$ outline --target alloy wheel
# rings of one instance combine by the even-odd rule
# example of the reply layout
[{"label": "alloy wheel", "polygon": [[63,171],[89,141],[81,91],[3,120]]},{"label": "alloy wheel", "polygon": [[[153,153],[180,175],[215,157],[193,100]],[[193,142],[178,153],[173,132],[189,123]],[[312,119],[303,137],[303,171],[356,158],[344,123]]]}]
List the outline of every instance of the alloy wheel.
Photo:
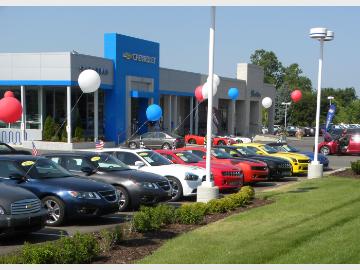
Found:
[{"label": "alloy wheel", "polygon": [[47,209],[48,213],[47,223],[50,224],[56,223],[60,218],[61,212],[60,207],[56,201],[52,200],[48,199],[50,200],[46,200],[44,204],[45,209]]}]

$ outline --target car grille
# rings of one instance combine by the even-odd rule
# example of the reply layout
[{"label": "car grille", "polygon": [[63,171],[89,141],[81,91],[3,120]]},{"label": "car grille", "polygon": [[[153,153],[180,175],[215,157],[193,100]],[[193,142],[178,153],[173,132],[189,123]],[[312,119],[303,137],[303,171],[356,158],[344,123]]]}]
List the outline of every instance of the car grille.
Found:
[{"label": "car grille", "polygon": [[11,204],[11,214],[14,215],[27,214],[34,213],[40,211],[41,207],[41,203],[39,199],[25,199],[27,200],[23,200],[17,201]]},{"label": "car grille", "polygon": [[110,202],[115,202],[117,199],[117,195],[115,190],[109,190],[107,191],[99,191],[98,193],[106,200]]},{"label": "car grille", "polygon": [[301,163],[310,163],[310,160],[308,159],[303,160],[305,159],[299,159],[298,162]]},{"label": "car grille", "polygon": [[281,165],[280,163],[278,167],[281,168],[291,168],[291,164],[289,163],[281,163]]},{"label": "car grille", "polygon": [[252,166],[251,168],[252,170],[263,171],[267,170],[267,167],[261,166]]},{"label": "car grille", "polygon": [[238,177],[242,176],[241,175],[240,171],[223,171],[222,174],[224,176]]},{"label": "car grille", "polygon": [[162,189],[166,191],[169,191],[170,189],[170,185],[168,181],[160,181],[155,183]]}]

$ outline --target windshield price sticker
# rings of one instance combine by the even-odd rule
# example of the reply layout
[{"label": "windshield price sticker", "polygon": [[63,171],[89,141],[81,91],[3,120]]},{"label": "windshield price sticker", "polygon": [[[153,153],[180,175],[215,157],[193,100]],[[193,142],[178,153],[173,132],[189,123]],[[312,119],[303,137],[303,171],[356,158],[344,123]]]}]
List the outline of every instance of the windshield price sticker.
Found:
[{"label": "windshield price sticker", "polygon": [[144,152],[138,154],[142,157],[144,157],[148,156],[148,153]]},{"label": "windshield price sticker", "polygon": [[20,164],[23,166],[30,166],[36,163],[33,161],[25,161]]},{"label": "windshield price sticker", "polygon": [[180,157],[184,155],[183,153],[176,153],[176,155]]},{"label": "windshield price sticker", "polygon": [[94,162],[100,160],[100,157],[96,156],[94,157],[92,157],[91,160],[92,161]]}]

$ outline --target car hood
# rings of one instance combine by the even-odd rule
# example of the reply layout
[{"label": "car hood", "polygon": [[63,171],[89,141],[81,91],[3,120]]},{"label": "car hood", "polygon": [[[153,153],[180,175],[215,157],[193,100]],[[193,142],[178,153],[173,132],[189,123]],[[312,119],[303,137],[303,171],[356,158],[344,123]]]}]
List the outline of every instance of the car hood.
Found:
[{"label": "car hood", "polygon": [[26,199],[37,199],[37,196],[35,195],[31,192],[20,187],[18,187],[2,183],[0,183],[0,205],[8,209],[12,202],[18,201]]},{"label": "car hood", "polygon": [[302,154],[286,152],[277,152],[279,153],[271,154],[273,156],[281,157],[285,157],[299,159],[308,159],[308,157]]},{"label": "car hood", "polygon": [[154,173],[143,171],[132,169],[128,170],[119,171],[101,172],[109,176],[122,178],[125,179],[129,179],[134,180],[138,182],[145,182],[143,181],[149,182],[168,181],[165,177],[158,175]]},{"label": "car hood", "polygon": [[[219,163],[215,161],[212,161],[211,164],[211,168],[213,169],[230,170],[240,170],[237,167],[229,164]],[[192,165],[196,166],[200,166],[205,169],[206,163],[205,161],[201,161],[198,163],[192,163]]]},{"label": "car hood", "polygon": [[52,187],[57,189],[61,189],[69,191],[83,191],[90,192],[107,190],[114,189],[114,187],[108,184],[97,181],[92,179],[74,176],[70,177],[58,178],[54,178],[43,180],[38,180],[38,183],[40,183],[49,187],[50,188]]},{"label": "car hood", "polygon": [[[315,158],[314,157],[314,153],[312,152],[302,152],[300,153],[307,156],[311,159]],[[318,158],[322,160],[326,160],[328,158],[322,154],[318,153]]]},{"label": "car hood", "polygon": [[190,172],[198,175],[201,176],[205,174],[205,169],[198,167],[179,164],[169,164],[171,165],[153,166],[145,166],[140,169],[147,171],[164,175],[165,174],[173,172],[176,173],[180,173],[185,174],[186,172]]},{"label": "car hood", "polygon": [[252,156],[248,156],[248,157],[253,159],[262,161],[267,162],[271,161],[269,162],[283,163],[286,159],[279,157],[268,156],[260,155],[250,155]]}]

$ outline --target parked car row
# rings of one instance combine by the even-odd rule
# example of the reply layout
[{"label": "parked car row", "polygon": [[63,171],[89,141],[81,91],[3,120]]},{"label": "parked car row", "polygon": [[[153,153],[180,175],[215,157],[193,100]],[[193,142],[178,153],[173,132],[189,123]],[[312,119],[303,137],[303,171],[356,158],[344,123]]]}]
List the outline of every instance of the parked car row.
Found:
[{"label": "parked car row", "polygon": [[[141,205],[149,205],[165,201],[176,201],[184,197],[196,195],[197,189],[206,179],[205,166],[206,148],[201,146],[186,146],[175,149],[157,149],[106,148],[102,150],[91,149],[73,152],[67,152],[47,153],[42,156],[32,156],[23,152],[0,155],[0,184],[2,188],[0,195],[0,233],[10,230],[37,230],[45,225],[52,226],[59,226],[72,219],[79,218],[90,218],[114,213],[132,208],[136,209]],[[245,184],[282,178],[298,173],[306,173],[309,160],[307,156],[289,151],[284,148],[276,149],[268,145],[251,143],[242,143],[230,145],[218,145],[213,147],[211,155],[211,179],[220,190],[237,190]]]}]

